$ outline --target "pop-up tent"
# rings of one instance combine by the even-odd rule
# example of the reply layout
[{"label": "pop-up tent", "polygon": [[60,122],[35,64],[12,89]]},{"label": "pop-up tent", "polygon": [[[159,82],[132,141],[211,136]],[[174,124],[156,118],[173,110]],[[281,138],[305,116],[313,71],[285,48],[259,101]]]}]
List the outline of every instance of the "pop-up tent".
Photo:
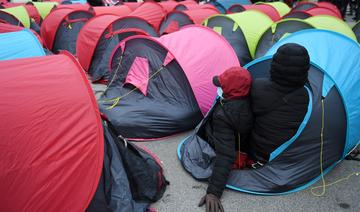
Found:
[{"label": "pop-up tent", "polygon": [[[272,20],[266,15],[261,12],[253,10],[249,10],[244,12],[226,15],[217,15],[210,18],[204,21],[204,25],[214,30],[223,36],[230,44],[233,48],[236,53],[241,64],[243,65],[249,62],[254,58],[255,54],[256,47],[260,38],[265,31],[273,24]],[[255,19],[257,24],[253,24]]]},{"label": "pop-up tent", "polygon": [[167,13],[168,13],[174,10],[175,8],[178,4],[176,1],[161,1],[163,2],[159,2],[159,5],[161,5],[165,11]]},{"label": "pop-up tent", "polygon": [[9,60],[21,58],[35,57],[40,56],[44,56],[45,53],[38,39],[31,31],[27,29],[22,29],[24,30],[14,32],[4,33],[0,33],[0,60]]},{"label": "pop-up tent", "polygon": [[[309,71],[309,83],[306,87],[309,97],[309,103],[308,110],[301,125],[293,137],[271,153],[270,161],[259,169],[233,170],[230,175],[227,187],[235,190],[254,194],[271,195],[286,194],[304,189],[316,182],[339,163],[360,141],[360,115],[359,111],[360,93],[358,86],[360,82],[360,76],[357,72],[360,68],[360,46],[352,40],[338,33],[322,30],[310,29],[294,33],[280,41],[269,51],[267,56],[254,61],[246,66],[254,78],[268,78],[272,56],[280,46],[286,43],[297,43],[304,46],[308,50],[312,64]],[[211,175],[212,169],[211,162],[215,153],[205,140],[203,126],[200,124],[194,133],[184,140],[179,146],[178,155],[185,169],[198,179],[206,179]]]},{"label": "pop-up tent", "polygon": [[4,9],[0,9],[0,22],[3,22],[18,26],[22,26],[28,28],[30,28],[30,20],[29,15],[27,11],[24,6],[16,6],[18,7],[13,7]]},{"label": "pop-up tent", "polygon": [[109,62],[111,54],[113,50],[118,44],[121,41],[127,37],[134,35],[147,35],[147,33],[141,30],[137,29],[121,29],[122,25],[118,23],[121,17],[113,15],[100,15],[88,21],[79,33],[76,45],[76,54],[78,59],[84,70],[88,72],[91,77],[91,81],[107,80],[109,76],[110,72],[109,67]]},{"label": "pop-up tent", "polygon": [[255,58],[258,58],[264,56],[267,51],[277,42],[285,36],[289,35],[288,34],[302,30],[314,28],[312,25],[302,20],[298,19],[285,19],[275,23],[268,28],[260,38],[256,48]]},{"label": "pop-up tent", "polygon": [[[14,32],[18,32],[19,31],[24,30],[24,27],[18,26],[13,25],[4,23],[0,23],[0,33]],[[30,29],[27,30],[29,30],[36,36],[42,47],[43,43],[43,42],[39,34],[34,31]]]},{"label": "pop-up tent", "polygon": [[298,2],[297,5],[290,11],[305,11],[309,9],[318,7],[317,3],[313,2]]},{"label": "pop-up tent", "polygon": [[94,16],[93,11],[79,10],[67,9],[57,9],[51,12],[44,20],[41,26],[41,36],[43,39],[45,46],[50,50],[54,52],[61,50],[66,50],[74,54],[76,53],[76,43],[79,32],[86,22]]},{"label": "pop-up tent", "polygon": [[231,6],[235,4],[246,5],[250,5],[253,3],[249,0],[218,0],[214,1],[210,1],[209,4],[211,4],[215,6],[221,13],[226,13],[226,12]]},{"label": "pop-up tent", "polygon": [[58,6],[58,3],[56,2],[32,2],[33,4],[37,9],[40,14],[42,19],[44,20],[46,17],[57,4]]},{"label": "pop-up tent", "polygon": [[320,7],[317,7],[313,8],[305,11],[308,13],[312,15],[313,16],[323,15],[327,15],[339,18],[339,19],[343,19],[342,18],[340,13],[336,13],[336,12],[330,9]]},{"label": "pop-up tent", "polygon": [[33,19],[30,21],[34,21],[36,24],[40,25],[42,21],[41,15],[40,14],[37,9],[32,2],[29,2],[25,5],[24,6],[27,11],[30,18],[31,19]]},{"label": "pop-up tent", "polygon": [[103,14],[114,15],[120,16],[122,17],[126,15],[129,15],[132,11],[128,6],[124,5],[120,6],[101,6],[93,7],[94,10],[97,17],[98,16]]},{"label": "pop-up tent", "polygon": [[279,20],[282,18],[276,8],[271,5],[267,4],[249,5],[243,5],[235,4],[230,7],[227,12],[230,13],[242,12],[248,10],[256,10],[261,12],[269,16],[274,22]]},{"label": "pop-up tent", "polygon": [[267,3],[260,2],[256,3],[260,5],[263,4],[265,4],[270,5],[276,9],[280,15],[281,17],[285,15],[290,12],[290,9],[288,5],[283,2],[277,1],[275,2],[265,2]]},{"label": "pop-up tent", "polygon": [[131,13],[129,16],[135,18],[144,20],[154,28],[156,32],[158,32],[162,19],[166,16],[166,12],[163,8],[163,7],[156,3],[152,2],[145,2]]},{"label": "pop-up tent", "polygon": [[81,68],[72,56],[62,55],[38,57],[5,61],[0,61],[0,70],[3,75],[0,79],[0,88],[3,92],[0,102],[0,113],[3,121],[0,122],[0,140],[1,150],[0,166],[2,170],[0,174],[0,211],[85,211],[97,188],[102,168],[104,150],[103,148],[104,142],[99,111],[90,86]]},{"label": "pop-up tent", "polygon": [[341,13],[338,8],[338,7],[333,4],[330,2],[326,2],[322,1],[324,2],[319,2],[317,3],[318,7],[326,8],[331,10],[337,14],[337,16],[341,18],[342,17]]},{"label": "pop-up tent", "polygon": [[132,12],[127,16],[117,21],[118,29],[138,29],[144,31],[148,34],[152,36],[157,37],[158,35],[158,31],[161,21],[165,16],[166,15],[165,11],[159,4],[152,2],[145,2],[138,7]]},{"label": "pop-up tent", "polygon": [[352,30],[347,23],[339,19],[332,16],[324,15],[320,15],[318,16],[314,16],[304,20],[313,26],[318,29],[321,29],[328,30],[340,33],[356,41],[356,37]]},{"label": "pop-up tent", "polygon": [[354,33],[357,38],[357,40],[360,44],[360,22],[357,22],[353,27],[352,29]]},{"label": "pop-up tent", "polygon": [[313,16],[313,15],[308,13],[305,11],[290,11],[289,13],[283,16],[283,19],[292,18],[302,19],[306,19]]},{"label": "pop-up tent", "polygon": [[126,137],[134,139],[149,139],[163,137],[194,128],[209,109],[216,96],[216,88],[212,83],[212,77],[221,73],[231,67],[240,65],[233,50],[226,40],[213,31],[201,26],[187,26],[176,32],[163,36],[159,39],[143,36],[133,36],[124,40],[113,53],[111,61],[111,74],[107,89],[103,98],[99,100],[101,109],[113,124],[119,133]]},{"label": "pop-up tent", "polygon": [[174,11],[168,14],[163,20],[160,26],[159,35],[166,34],[176,31],[177,31],[182,27],[191,24],[200,24],[206,19],[214,15],[219,14],[216,10],[210,9],[193,9],[195,10],[175,11]]}]

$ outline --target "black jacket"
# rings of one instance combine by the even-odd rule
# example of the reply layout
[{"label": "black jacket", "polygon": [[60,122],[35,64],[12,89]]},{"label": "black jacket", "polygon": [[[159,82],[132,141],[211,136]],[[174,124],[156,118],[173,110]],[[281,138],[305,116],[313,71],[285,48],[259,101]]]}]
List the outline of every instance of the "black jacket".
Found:
[{"label": "black jacket", "polygon": [[252,85],[251,94],[252,108],[255,120],[253,129],[251,134],[250,151],[254,159],[261,161],[268,161],[271,152],[272,152],[282,144],[291,138],[296,133],[306,114],[309,100],[308,94],[304,87],[288,87],[277,84],[268,79],[255,79]]},{"label": "black jacket", "polygon": [[210,177],[207,192],[215,195],[220,198],[225,187],[232,165],[236,158],[236,146],[238,139],[238,130],[240,134],[241,149],[245,147],[252,128],[253,118],[250,105],[249,97],[244,98],[229,100],[224,99],[221,105],[219,101],[214,107],[212,114],[209,118],[205,126],[208,143],[215,149],[216,155],[212,176]]}]

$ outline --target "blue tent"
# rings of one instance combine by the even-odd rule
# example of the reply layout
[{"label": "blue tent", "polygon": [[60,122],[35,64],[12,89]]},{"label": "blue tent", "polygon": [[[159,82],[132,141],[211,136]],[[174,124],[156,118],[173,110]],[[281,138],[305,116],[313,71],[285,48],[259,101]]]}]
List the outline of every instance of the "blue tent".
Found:
[{"label": "blue tent", "polygon": [[0,33],[0,60],[9,60],[13,59],[26,58],[40,56],[45,56],[45,53],[39,41],[33,33],[27,29],[23,29],[25,30],[15,32],[5,33]]},{"label": "blue tent", "polygon": [[[358,89],[360,84],[360,45],[347,37],[332,31],[314,29],[310,30],[305,30],[291,35],[275,44],[265,55],[273,55],[280,46],[287,43],[296,43],[306,47],[310,55],[311,60],[325,71],[331,79],[324,79],[324,86],[323,95],[324,97],[333,86],[337,86],[343,99],[347,115],[347,134],[343,156],[347,155],[351,149],[355,147],[360,141],[360,110],[359,106],[360,100],[360,89]],[[330,83],[332,79],[335,83]]]},{"label": "blue tent", "polygon": [[215,0],[217,1],[212,1],[208,3],[215,5],[214,6],[222,13],[226,13],[227,9],[229,9],[232,5],[237,4],[244,5],[248,5],[252,4],[250,0]]},{"label": "blue tent", "polygon": [[[297,32],[292,34],[275,44],[264,57],[258,59],[246,65],[253,78],[268,78],[272,56],[280,46],[286,43],[297,43],[307,48],[312,62],[309,72],[309,83],[305,86],[308,92],[309,98],[308,110],[301,125],[293,137],[284,143],[271,153],[269,162],[259,169],[241,170],[233,170],[230,175],[227,187],[235,190],[254,194],[271,195],[286,194],[304,189],[316,182],[341,161],[359,143],[360,139],[360,91],[357,86],[360,85],[360,77],[359,73],[360,67],[360,46],[354,41],[338,33],[322,30],[309,29]],[[214,151],[204,139],[204,129],[203,124],[208,117],[207,115],[194,132],[179,145],[178,155],[184,168],[196,179],[206,179],[211,175],[213,159],[216,155]]]}]

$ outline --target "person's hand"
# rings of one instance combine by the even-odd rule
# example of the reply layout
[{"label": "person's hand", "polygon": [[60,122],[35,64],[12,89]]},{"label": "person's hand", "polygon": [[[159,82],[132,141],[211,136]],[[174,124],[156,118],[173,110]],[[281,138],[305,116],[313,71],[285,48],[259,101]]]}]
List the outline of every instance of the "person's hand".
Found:
[{"label": "person's hand", "polygon": [[224,212],[224,210],[220,200],[218,197],[212,194],[206,194],[200,201],[198,205],[200,207],[202,207],[206,202],[206,212]]}]

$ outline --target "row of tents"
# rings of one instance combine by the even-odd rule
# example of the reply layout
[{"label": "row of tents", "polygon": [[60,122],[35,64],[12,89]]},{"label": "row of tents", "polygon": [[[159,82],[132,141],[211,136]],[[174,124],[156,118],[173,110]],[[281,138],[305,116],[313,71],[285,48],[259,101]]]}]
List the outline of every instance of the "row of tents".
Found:
[{"label": "row of tents", "polygon": [[[268,71],[271,59],[277,48],[284,43],[299,43],[308,49],[312,63],[309,75],[309,107],[303,122],[296,135],[273,153],[269,163],[257,170],[236,170],[231,173],[228,187],[239,191],[267,195],[284,194],[306,188],[339,163],[360,141],[359,92],[356,86],[360,83],[360,76],[357,72],[360,68],[360,48],[354,35],[346,24],[337,18],[329,16],[317,16],[306,19],[286,19],[275,22],[263,12],[252,10],[231,14],[213,16],[204,21],[204,26],[189,25],[160,37],[154,37],[136,18],[130,17],[125,24],[123,17],[113,13],[96,16],[96,10],[84,4],[52,10],[42,22],[41,39],[31,30],[7,24],[0,24],[0,70],[4,70],[4,77],[0,79],[0,88],[5,92],[0,104],[2,115],[7,122],[0,123],[1,149],[4,156],[0,161],[0,165],[5,171],[0,174],[0,198],[4,200],[0,206],[2,211],[20,211],[24,209],[53,211],[66,210],[84,210],[95,211],[102,207],[127,211],[144,211],[150,204],[140,203],[133,198],[129,179],[120,154],[118,135],[133,140],[149,140],[168,136],[197,127],[194,133],[179,145],[178,154],[185,169],[197,179],[207,177],[195,175],[200,168],[201,173],[208,173],[211,163],[199,165],[191,162],[193,158],[208,154],[201,142],[201,121],[210,110],[217,95],[216,89],[212,84],[212,77],[221,73],[228,68],[241,65],[249,69],[253,77],[269,77]],[[108,85],[102,97],[96,102],[83,69],[89,73],[92,81],[102,81]],[[47,46],[68,45],[75,46],[75,58],[67,52],[46,56],[41,41]],[[156,157],[144,150],[139,149],[142,158],[150,158],[162,177],[160,165]],[[154,3],[144,3],[130,12],[139,11],[157,5]],[[243,53],[248,55],[250,63],[241,62]],[[256,54],[261,43],[265,43],[263,53]],[[100,112],[104,114],[106,121],[101,121]],[[101,9],[114,11],[115,6]],[[238,52],[235,45],[243,45]],[[325,133],[323,139],[319,139],[321,132]],[[62,30],[58,37],[58,27]],[[67,41],[69,35],[75,36]],[[48,20],[60,20],[53,23]],[[113,187],[109,190],[109,182]]]}]

